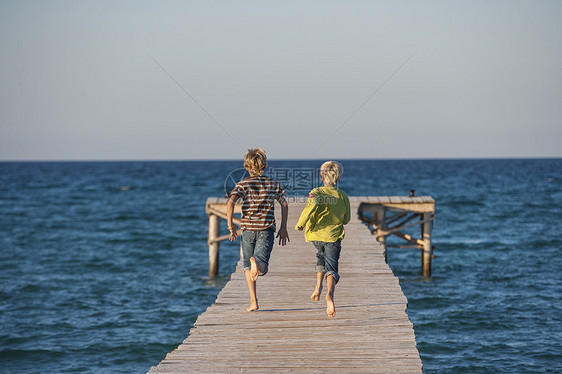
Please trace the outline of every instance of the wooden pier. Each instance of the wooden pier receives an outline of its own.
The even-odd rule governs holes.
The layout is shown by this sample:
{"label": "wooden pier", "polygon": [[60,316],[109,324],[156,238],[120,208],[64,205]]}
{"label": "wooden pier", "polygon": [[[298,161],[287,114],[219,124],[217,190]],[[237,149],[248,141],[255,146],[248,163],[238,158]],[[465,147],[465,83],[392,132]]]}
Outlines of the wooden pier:
{"label": "wooden pier", "polygon": [[[431,243],[431,237],[432,227],[435,216],[435,202],[433,198],[428,196],[415,197],[413,189],[408,196],[371,196],[359,198],[361,202],[358,209],[359,218],[369,226],[373,234],[385,249],[385,261],[387,247],[419,249],[421,256],[421,266],[423,275],[428,278],[431,274],[431,261],[433,257],[433,247]],[[404,230],[420,225],[420,240],[411,235],[404,233]],[[386,238],[391,235],[396,236],[409,244],[387,244]]]}
{"label": "wooden pier", "polygon": [[[340,279],[335,292],[336,318],[327,318],[324,297],[318,303],[309,299],[315,284],[315,247],[305,242],[303,233],[293,229],[306,201],[290,201],[288,225],[291,242],[284,248],[275,243],[270,262],[269,273],[258,279],[257,291],[260,310],[248,314],[249,296],[246,281],[240,264],[213,304],[197,319],[187,338],[158,365],[150,369],[149,373],[231,373],[235,372],[362,373],[422,373],[422,363],[417,349],[413,327],[406,314],[407,302],[398,281],[385,261],[385,247],[380,238],[390,234],[397,227],[388,225],[383,233],[384,216],[380,209],[381,201],[371,197],[351,197],[352,220],[345,228],[346,232],[340,260]],[[220,218],[226,210],[226,198],[208,198],[206,209],[210,219],[209,235],[210,259],[218,265],[218,243],[226,237],[220,235]],[[407,211],[426,211],[433,199],[423,198],[399,201]],[[383,212],[398,207],[383,205]],[[413,207],[406,204],[426,204]],[[402,222],[405,215],[397,220]]]}

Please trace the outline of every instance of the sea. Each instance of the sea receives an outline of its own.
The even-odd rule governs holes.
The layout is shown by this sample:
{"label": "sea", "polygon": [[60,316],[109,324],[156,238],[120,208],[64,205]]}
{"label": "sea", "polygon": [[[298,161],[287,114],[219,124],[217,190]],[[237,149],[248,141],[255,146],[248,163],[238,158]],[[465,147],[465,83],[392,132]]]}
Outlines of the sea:
{"label": "sea", "polygon": [[[126,162],[1,162],[0,172],[0,373],[145,373],[185,339],[197,317],[211,304],[234,270],[240,253],[236,244],[221,243],[219,277],[208,277],[207,217],[205,210],[206,197],[223,196],[240,175],[241,161],[130,161]],[[408,300],[408,315],[412,322],[425,373],[562,373],[562,159],[440,159],[436,160],[340,160],[345,170],[339,187],[352,196],[399,195],[433,196],[437,205],[432,235],[434,254],[431,278],[422,277],[419,250],[388,248],[388,261]],[[323,160],[269,160],[269,167],[278,177],[302,175],[304,170],[318,170]],[[306,195],[311,179],[302,179],[288,188],[294,193]]]}

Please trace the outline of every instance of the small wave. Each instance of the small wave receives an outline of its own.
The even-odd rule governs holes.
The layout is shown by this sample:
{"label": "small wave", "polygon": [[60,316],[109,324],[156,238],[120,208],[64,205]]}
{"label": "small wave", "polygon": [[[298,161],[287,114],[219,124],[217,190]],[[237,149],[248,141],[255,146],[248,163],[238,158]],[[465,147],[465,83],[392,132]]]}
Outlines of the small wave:
{"label": "small wave", "polygon": [[479,200],[463,199],[458,199],[460,200],[456,200],[444,201],[439,203],[440,206],[455,207],[460,207],[464,206],[473,207],[483,207],[487,205],[483,202]]}
{"label": "small wave", "polygon": [[7,359],[15,361],[22,360],[31,362],[39,360],[40,361],[51,360],[51,359],[63,357],[67,355],[67,353],[59,350],[39,349],[5,349],[0,351],[0,360],[5,360]]}

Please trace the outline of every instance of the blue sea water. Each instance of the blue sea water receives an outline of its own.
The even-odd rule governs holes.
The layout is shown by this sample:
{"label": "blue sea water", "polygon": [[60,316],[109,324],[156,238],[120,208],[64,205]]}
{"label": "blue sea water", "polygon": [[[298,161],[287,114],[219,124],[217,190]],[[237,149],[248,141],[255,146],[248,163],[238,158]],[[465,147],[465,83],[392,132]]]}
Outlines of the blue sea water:
{"label": "blue sea water", "polygon": [[[223,196],[226,176],[242,164],[238,161],[194,161],[186,162],[50,162],[0,163],[0,373],[143,373],[160,361],[186,337],[197,316],[210,305],[233,271],[239,254],[237,246],[221,243],[220,277],[208,278],[207,217],[203,207],[208,196]],[[407,195],[409,190],[435,197],[437,210],[433,232],[434,256],[431,279],[421,277],[419,251],[389,248],[388,259],[409,301],[408,310],[426,373],[562,373],[562,159],[499,160],[342,160],[345,171],[340,187],[351,195]],[[270,168],[318,168],[322,161],[271,161]]]}

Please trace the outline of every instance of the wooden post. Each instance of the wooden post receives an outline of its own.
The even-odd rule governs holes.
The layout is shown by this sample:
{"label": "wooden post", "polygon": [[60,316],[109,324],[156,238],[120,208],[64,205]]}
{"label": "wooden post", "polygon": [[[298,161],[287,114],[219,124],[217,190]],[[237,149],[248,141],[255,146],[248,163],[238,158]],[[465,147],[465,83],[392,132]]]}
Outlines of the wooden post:
{"label": "wooden post", "polygon": [[426,277],[431,277],[431,260],[432,254],[431,245],[431,241],[432,221],[430,220],[432,213],[424,213],[422,219],[428,221],[422,224],[422,233],[423,247],[421,251],[421,257],[423,276]]}
{"label": "wooden post", "polygon": [[209,214],[209,229],[208,233],[209,247],[209,276],[212,277],[216,276],[218,274],[219,262],[219,241],[213,242],[211,241],[218,237],[220,233],[220,217],[214,214]]}
{"label": "wooden post", "polygon": [[243,251],[242,234],[240,234],[240,261],[243,261]]}
{"label": "wooden post", "polygon": [[[376,229],[385,230],[386,226],[385,219],[385,208],[383,207],[377,207],[376,211],[373,212],[373,218],[374,224]],[[386,236],[382,236],[377,239],[384,249],[384,255],[385,261],[387,264],[387,253],[386,240]]]}

